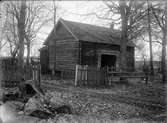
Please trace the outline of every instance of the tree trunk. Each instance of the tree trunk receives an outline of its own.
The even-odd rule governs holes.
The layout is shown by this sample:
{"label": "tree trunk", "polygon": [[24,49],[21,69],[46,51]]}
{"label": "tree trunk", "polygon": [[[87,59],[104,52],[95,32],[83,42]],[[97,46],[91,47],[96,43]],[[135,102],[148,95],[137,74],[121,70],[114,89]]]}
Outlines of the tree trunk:
{"label": "tree trunk", "polygon": [[152,40],[151,31],[151,27],[150,22],[151,24],[150,17],[150,6],[148,1],[147,0],[148,8],[148,30],[149,40],[150,54],[150,72],[152,73],[150,73],[153,77],[154,73],[153,61],[153,57],[152,46]]}
{"label": "tree trunk", "polygon": [[166,82],[166,35],[165,30],[163,34],[162,48],[162,61],[161,62],[163,63],[161,63],[162,77],[162,81],[165,82]]}
{"label": "tree trunk", "polygon": [[[2,38],[3,40],[2,35],[2,29],[3,25],[0,25],[0,29],[1,27],[0,32],[0,56],[1,58],[1,54],[2,44]],[[1,8],[2,3],[0,1],[0,11],[2,11]],[[0,12],[0,21],[2,18],[2,16]],[[2,24],[2,23],[1,22],[1,24]]]}
{"label": "tree trunk", "polygon": [[1,54],[2,44],[2,34],[0,29],[0,56],[1,58]]}
{"label": "tree trunk", "polygon": [[124,2],[120,2],[120,10],[122,22],[122,29],[121,36],[120,51],[120,70],[123,71],[127,71],[127,44],[128,40],[127,27],[128,26],[127,19],[128,21],[126,10],[126,3]]}
{"label": "tree trunk", "polygon": [[166,42],[167,38],[167,35],[166,37],[167,33],[167,4],[166,2],[165,13],[165,23],[164,27],[162,31],[163,31],[163,35],[162,46],[162,57],[161,61],[162,59],[161,63],[162,77],[162,81],[165,83],[167,79],[166,76],[167,78],[166,73],[166,50],[167,40]]}
{"label": "tree trunk", "polygon": [[27,47],[27,57],[26,61],[27,65],[29,65],[30,55],[30,44],[28,44]]}
{"label": "tree trunk", "polygon": [[127,71],[127,37],[123,34],[121,38],[120,52],[120,67],[121,71]]}
{"label": "tree trunk", "polygon": [[25,32],[24,34],[25,30],[25,21],[26,7],[26,1],[24,0],[22,1],[21,2],[20,14],[18,22],[18,28],[19,42],[19,46],[18,59],[19,71],[20,79],[24,78],[23,77],[23,72],[24,74],[23,68],[24,70],[23,66],[24,62],[24,46]]}

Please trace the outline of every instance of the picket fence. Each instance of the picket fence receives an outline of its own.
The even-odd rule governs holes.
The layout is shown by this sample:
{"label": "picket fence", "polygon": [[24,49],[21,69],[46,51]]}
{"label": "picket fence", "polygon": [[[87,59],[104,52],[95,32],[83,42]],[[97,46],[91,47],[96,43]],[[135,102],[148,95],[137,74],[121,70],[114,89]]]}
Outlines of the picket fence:
{"label": "picket fence", "polygon": [[25,66],[24,69],[24,76],[25,80],[41,81],[41,65],[39,64],[35,64],[33,65]]}
{"label": "picket fence", "polygon": [[108,84],[107,76],[107,72],[106,68],[103,68],[91,67],[87,65],[76,65],[75,82],[75,86],[79,86],[83,85],[88,86],[101,86],[105,85],[104,86]]}

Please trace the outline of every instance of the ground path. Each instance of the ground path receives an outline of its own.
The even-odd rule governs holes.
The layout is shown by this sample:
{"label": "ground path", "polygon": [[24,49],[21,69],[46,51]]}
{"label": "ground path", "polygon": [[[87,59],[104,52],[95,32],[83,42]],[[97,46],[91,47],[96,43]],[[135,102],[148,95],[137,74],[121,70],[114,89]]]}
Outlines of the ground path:
{"label": "ground path", "polygon": [[[64,85],[58,84],[54,82],[45,82],[47,81],[43,82],[43,87],[53,90],[66,92],[73,93],[85,94],[89,95],[93,98],[100,98],[106,102],[110,103],[111,102],[116,101],[114,102],[124,103],[130,105],[136,106],[148,111],[149,113],[150,114],[145,113],[144,115],[149,115],[146,117],[155,118],[155,115],[160,114],[164,111],[165,111],[165,101],[163,101],[163,97],[161,100],[157,99],[147,98],[148,97],[143,98],[143,95],[141,99],[140,96],[129,95],[128,90],[122,90],[124,91],[119,90],[115,91],[110,89],[94,89],[86,88],[76,87]],[[162,91],[163,93],[163,91],[162,87],[155,88],[153,87],[149,87],[149,91],[148,92],[152,94],[154,92],[158,92],[158,93]],[[147,90],[147,88],[143,88],[146,90]]]}

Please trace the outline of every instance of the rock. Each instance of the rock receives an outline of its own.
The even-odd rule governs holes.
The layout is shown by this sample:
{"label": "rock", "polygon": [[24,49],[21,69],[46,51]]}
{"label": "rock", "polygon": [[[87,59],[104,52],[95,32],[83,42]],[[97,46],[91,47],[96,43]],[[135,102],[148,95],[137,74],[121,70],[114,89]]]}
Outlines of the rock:
{"label": "rock", "polygon": [[18,114],[19,115],[23,115],[25,113],[23,111],[19,111]]}
{"label": "rock", "polygon": [[66,104],[64,100],[62,98],[58,97],[53,97],[50,99],[50,103],[52,103],[57,107],[61,106]]}
{"label": "rock", "polygon": [[26,104],[25,103],[24,111],[26,115],[27,113],[27,115],[32,113],[33,111],[37,110],[41,109],[39,110],[44,110],[44,106],[42,102],[38,96],[37,98],[36,94],[34,97],[30,98]]}
{"label": "rock", "polygon": [[28,115],[31,116],[36,117],[42,119],[47,119],[55,117],[54,116],[54,114],[46,112],[44,111],[36,110],[34,111],[30,114]]}
{"label": "rock", "polygon": [[0,118],[3,123],[14,120],[16,119],[17,113],[15,109],[12,105],[8,103],[5,103],[1,105],[0,108]]}
{"label": "rock", "polygon": [[9,101],[11,102],[8,101],[7,103],[11,103],[15,108],[17,112],[22,111],[24,108],[24,103],[17,101]]}
{"label": "rock", "polygon": [[70,106],[64,105],[62,106],[61,106],[55,109],[56,113],[59,114],[72,114],[72,108]]}
{"label": "rock", "polygon": [[3,104],[0,106],[0,123],[36,123],[39,119],[31,117],[29,117],[22,115],[18,115],[18,112],[16,110],[15,104],[14,106],[12,103],[7,102]]}

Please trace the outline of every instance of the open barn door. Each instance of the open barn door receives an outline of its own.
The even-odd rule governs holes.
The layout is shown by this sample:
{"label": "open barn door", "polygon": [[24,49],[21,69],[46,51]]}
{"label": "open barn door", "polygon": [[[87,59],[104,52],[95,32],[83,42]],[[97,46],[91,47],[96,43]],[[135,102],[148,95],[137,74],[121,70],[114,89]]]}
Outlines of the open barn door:
{"label": "open barn door", "polygon": [[117,59],[116,55],[114,55],[102,54],[101,57],[101,67],[103,68],[104,67],[108,67],[113,69],[114,71],[116,68],[116,57]]}

